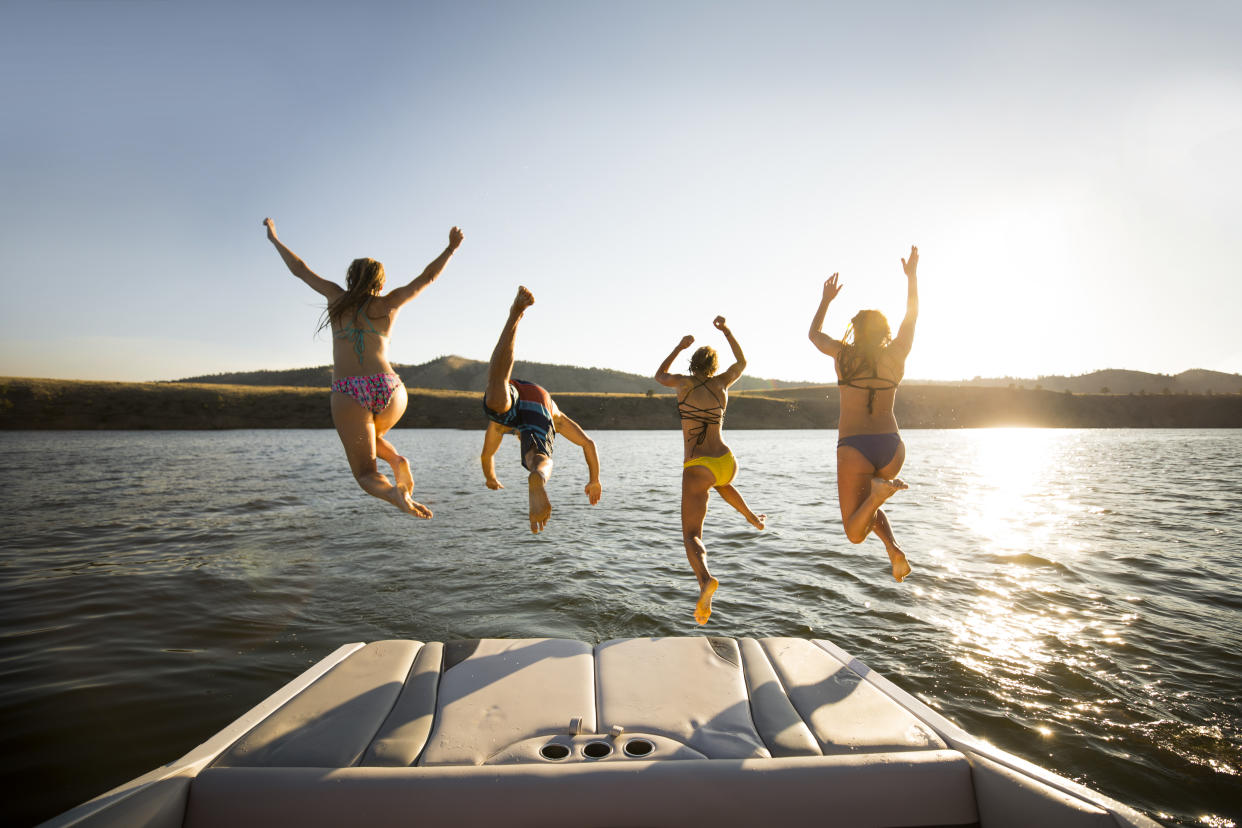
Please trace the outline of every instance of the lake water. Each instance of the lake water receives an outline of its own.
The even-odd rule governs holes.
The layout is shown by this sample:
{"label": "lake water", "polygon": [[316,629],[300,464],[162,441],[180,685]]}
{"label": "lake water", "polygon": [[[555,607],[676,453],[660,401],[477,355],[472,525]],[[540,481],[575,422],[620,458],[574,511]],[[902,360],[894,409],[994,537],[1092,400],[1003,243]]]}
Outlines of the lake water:
{"label": "lake water", "polygon": [[[46,818],[182,754],[342,643],[390,638],[566,637],[598,642],[617,637],[703,634],[691,617],[696,590],[679,534],[680,437],[677,432],[598,431],[605,498],[592,508],[581,491],[586,474],[580,451],[561,440],[551,490],[555,512],[545,534],[529,534],[516,443],[507,440],[497,460],[503,492],[484,488],[477,458],[483,431],[397,429],[393,442],[416,462],[417,497],[437,512],[431,523],[408,518],[355,488],[334,431],[0,433],[0,783],[0,821],[22,825]],[[904,585],[892,582],[880,542],[851,546],[841,531],[835,488],[835,431],[732,431],[726,436],[743,468],[735,485],[770,525],[760,534],[716,497],[704,531],[710,565],[721,583],[708,633],[731,636],[811,636],[831,639],[965,728],[1002,747],[1177,825],[1233,826],[1242,820],[1242,562],[1242,431],[1076,430],[907,431],[906,491],[886,509],[915,570]]]}

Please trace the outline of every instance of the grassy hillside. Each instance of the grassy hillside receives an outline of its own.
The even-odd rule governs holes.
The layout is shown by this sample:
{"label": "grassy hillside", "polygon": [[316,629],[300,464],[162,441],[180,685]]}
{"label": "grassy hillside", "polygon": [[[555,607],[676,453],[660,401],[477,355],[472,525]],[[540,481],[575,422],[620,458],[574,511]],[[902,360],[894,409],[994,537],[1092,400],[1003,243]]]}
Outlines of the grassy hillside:
{"label": "grassy hillside", "polygon": [[[158,429],[331,428],[326,388],[173,383],[127,383],[5,378],[0,379],[0,429]],[[1080,427],[1242,427],[1242,395],[1145,395],[1077,394],[1030,390],[907,385],[899,392],[896,415],[903,428],[958,428],[1004,426]],[[837,387],[825,386],[734,393],[727,414],[727,428],[835,428],[839,409]],[[555,393],[560,408],[587,428],[674,429],[679,426],[675,407],[668,395],[577,393]],[[479,392],[413,388],[401,427],[482,428],[485,424]]]}

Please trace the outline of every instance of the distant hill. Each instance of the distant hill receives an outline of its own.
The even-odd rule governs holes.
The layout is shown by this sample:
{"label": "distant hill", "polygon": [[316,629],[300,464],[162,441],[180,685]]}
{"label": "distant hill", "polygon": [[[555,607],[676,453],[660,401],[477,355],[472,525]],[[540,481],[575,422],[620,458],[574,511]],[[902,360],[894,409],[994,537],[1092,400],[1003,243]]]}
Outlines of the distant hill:
{"label": "distant hill", "polygon": [[[993,387],[1093,394],[1231,394],[1242,393],[1242,375],[1195,369],[1172,376],[1125,370],[1103,370],[1076,376],[1042,376],[1035,379],[1010,377],[949,381],[926,381],[907,379],[905,385],[931,385],[969,387]],[[514,376],[540,383],[555,393],[573,392],[590,393],[671,393],[651,377],[608,369],[516,361]],[[487,363],[450,354],[419,365],[394,364],[407,387],[480,392],[486,384]],[[181,379],[180,383],[327,388],[331,380],[330,365],[277,371],[232,372]],[[769,391],[810,386],[814,383],[765,379],[744,375],[732,389],[736,391]]]}
{"label": "distant hill", "polygon": [[[555,393],[573,392],[590,393],[671,393],[671,389],[661,386],[651,377],[607,369],[519,361],[515,363],[513,376],[539,383]],[[478,392],[485,388],[488,363],[449,354],[419,365],[393,364],[407,387]],[[232,372],[186,378],[175,381],[183,383],[262,386],[309,387],[327,387],[331,381],[331,366],[272,371]],[[744,375],[733,388],[737,390],[758,390],[797,387],[809,384],[762,379]]]}
{"label": "distant hill", "polygon": [[1156,374],[1130,370],[1110,369],[1074,376],[1043,376],[1033,379],[1007,377],[1001,378],[975,378],[971,380],[932,383],[910,380],[906,383],[965,386],[970,387],[1007,387],[1093,394],[1132,394],[1136,393],[1159,394],[1231,394],[1242,393],[1242,374],[1234,374],[1198,369],[1188,370],[1175,375]]}

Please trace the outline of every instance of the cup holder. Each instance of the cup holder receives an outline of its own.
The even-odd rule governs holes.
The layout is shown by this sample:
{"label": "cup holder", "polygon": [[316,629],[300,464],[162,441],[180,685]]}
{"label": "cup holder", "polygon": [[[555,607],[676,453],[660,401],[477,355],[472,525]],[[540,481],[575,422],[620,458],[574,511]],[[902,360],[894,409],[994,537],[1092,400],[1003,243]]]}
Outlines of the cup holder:
{"label": "cup holder", "polygon": [[637,758],[649,757],[656,751],[656,745],[651,739],[640,737],[632,737],[622,743],[620,739],[606,740],[595,738],[582,744],[576,740],[574,744],[567,744],[561,741],[552,741],[542,745],[538,751],[540,757],[546,761],[559,762],[574,758],[576,750],[575,744],[581,745],[581,757],[590,760],[601,760],[610,756],[616,751],[622,752],[626,757]]}
{"label": "cup holder", "polygon": [[646,739],[640,738],[629,739],[623,749],[626,755],[632,757],[642,757],[650,755],[655,749],[654,743]]}
{"label": "cup holder", "polygon": [[547,760],[558,761],[566,759],[571,753],[570,748],[565,745],[556,743],[550,743],[540,748],[540,755]]}
{"label": "cup holder", "polygon": [[601,759],[610,755],[613,750],[612,746],[605,742],[599,741],[587,742],[583,749],[583,755],[590,759]]}

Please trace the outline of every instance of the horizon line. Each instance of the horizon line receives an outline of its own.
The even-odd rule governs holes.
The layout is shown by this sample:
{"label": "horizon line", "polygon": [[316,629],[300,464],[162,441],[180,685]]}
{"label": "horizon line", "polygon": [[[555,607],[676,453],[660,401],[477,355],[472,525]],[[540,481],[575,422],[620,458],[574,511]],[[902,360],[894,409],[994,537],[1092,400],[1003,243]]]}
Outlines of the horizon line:
{"label": "horizon line", "polygon": [[[1103,368],[1076,374],[1043,374],[1033,377],[976,375],[970,378],[962,377],[951,379],[907,378],[902,380],[902,385],[973,383],[982,382],[1035,383],[1051,379],[1072,380],[1110,372],[1126,373],[1174,379],[1185,374],[1198,372],[1242,379],[1242,374],[1201,368],[1189,368],[1174,374],[1170,374],[1126,368]],[[5,379],[56,380],[95,382],[175,383],[234,374],[269,374],[313,370],[331,370],[331,364],[281,368],[264,368],[244,370],[225,370],[212,373],[202,373],[170,379],[107,379],[61,376],[8,375]],[[530,360],[516,360],[531,364],[582,370],[607,371],[635,378],[650,378],[645,375],[607,367],[541,362]],[[764,382],[780,382],[791,386],[810,387],[833,385],[833,381],[790,380],[743,373],[744,378]],[[478,364],[488,364],[484,361],[453,354],[447,354],[419,363],[392,362],[393,367],[418,368],[444,359],[455,358]]]}

